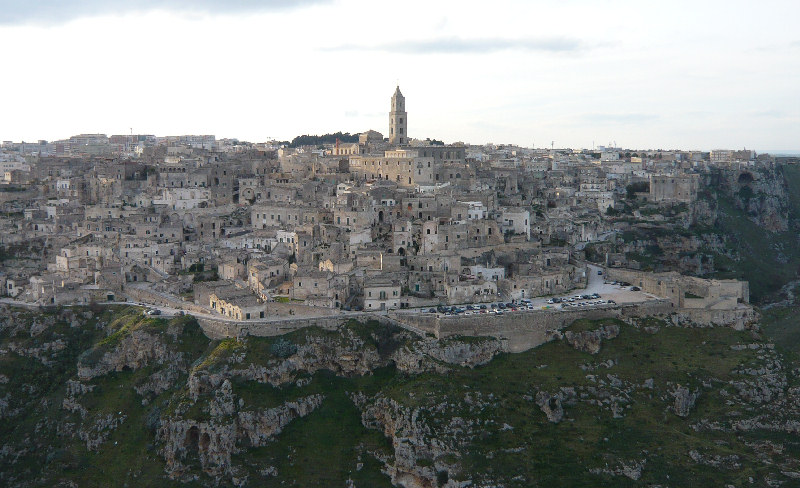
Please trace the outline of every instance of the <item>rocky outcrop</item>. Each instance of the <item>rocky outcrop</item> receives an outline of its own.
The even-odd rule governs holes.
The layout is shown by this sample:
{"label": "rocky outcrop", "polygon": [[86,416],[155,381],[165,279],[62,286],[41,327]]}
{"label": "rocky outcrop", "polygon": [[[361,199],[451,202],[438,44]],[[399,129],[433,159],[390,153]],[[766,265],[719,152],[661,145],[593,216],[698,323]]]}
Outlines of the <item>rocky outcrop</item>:
{"label": "rocky outcrop", "polygon": [[62,402],[62,409],[78,414],[84,419],[89,411],[79,403],[76,398],[94,390],[95,386],[93,385],[86,385],[78,381],[68,380],[66,383],[66,387],[65,396]]}
{"label": "rocky outcrop", "polygon": [[788,229],[789,198],[785,179],[778,169],[766,167],[725,171],[726,181],[724,186],[734,200],[735,205],[746,213],[749,219],[764,229],[774,232],[780,232]]}
{"label": "rocky outcrop", "polygon": [[536,403],[545,414],[548,420],[553,423],[558,423],[563,419],[564,413],[561,396],[560,392],[554,395],[539,391],[535,397]]}
{"label": "rocky outcrop", "polygon": [[734,454],[728,455],[720,455],[716,454],[712,455],[704,455],[696,450],[691,450],[688,454],[691,459],[696,463],[719,469],[719,468],[731,470],[737,470],[741,468],[740,457]]}
{"label": "rocky outcrop", "polygon": [[[379,430],[392,441],[394,454],[392,459],[385,460],[386,471],[390,476],[394,485],[409,488],[426,488],[438,485],[437,477],[440,473],[458,469],[458,467],[444,463],[442,459],[448,457],[457,457],[459,451],[476,437],[477,422],[456,415],[438,423],[438,429],[432,429],[428,419],[434,417],[441,418],[446,417],[451,407],[446,403],[423,407],[412,408],[403,405],[393,399],[380,396],[370,399],[362,393],[351,394],[351,399],[362,410],[362,423],[365,427]],[[471,402],[471,406],[477,406],[480,402]]]}
{"label": "rocky outcrop", "polygon": [[619,335],[620,329],[616,323],[599,327],[597,330],[577,332],[577,333],[568,330],[564,332],[563,336],[567,343],[579,351],[587,352],[591,354],[597,354],[600,350],[603,339],[613,339]]}
{"label": "rocky outcrop", "polygon": [[476,366],[486,364],[491,360],[504,349],[500,340],[492,339],[473,341],[463,341],[456,339],[452,340],[438,341],[428,341],[419,343],[419,350],[437,360],[448,364],[472,368]]}
{"label": "rocky outcrop", "polygon": [[231,464],[231,456],[234,451],[236,435],[236,425],[232,423],[221,423],[213,421],[203,422],[192,420],[168,420],[162,422],[158,432],[158,439],[165,444],[160,453],[165,457],[167,474],[173,479],[180,479],[190,472],[185,462],[193,463],[198,458],[203,471],[211,475],[221,475]]}
{"label": "rocky outcrop", "polygon": [[296,352],[286,359],[268,361],[267,366],[250,364],[246,368],[229,370],[229,375],[276,386],[296,381],[296,377],[299,373],[310,374],[320,370],[329,370],[340,376],[359,376],[370,374],[372,370],[385,366],[389,363],[389,358],[382,358],[375,347],[366,345],[362,339],[351,333],[337,340],[326,337],[308,336],[305,343],[297,346]]}
{"label": "rocky outcrop", "polygon": [[146,396],[151,395],[154,397],[171,388],[176,385],[181,373],[185,371],[185,366],[171,363],[164,368],[157,371],[150,375],[146,381],[133,387],[140,396]]}
{"label": "rocky outcrop", "polygon": [[672,407],[674,413],[680,417],[687,417],[694,406],[701,393],[699,389],[692,393],[687,387],[679,386],[670,393],[674,399]]}
{"label": "rocky outcrop", "polygon": [[264,445],[283,430],[283,428],[296,418],[304,417],[320,406],[325,397],[318,394],[302,398],[296,401],[290,401],[278,407],[256,412],[240,412],[238,416],[238,427],[251,446],[256,447]]}
{"label": "rocky outcrop", "polygon": [[457,338],[442,340],[428,340],[413,343],[398,350],[392,357],[399,371],[410,373],[420,373],[428,371],[443,373],[447,371],[447,365],[473,368],[487,363],[503,350],[502,342],[496,339],[490,338],[479,340],[461,340]]}
{"label": "rocky outcrop", "polygon": [[123,338],[114,350],[104,353],[97,363],[93,364],[84,357],[78,365],[78,376],[82,381],[106,374],[111,371],[136,370],[148,365],[152,360],[160,364],[172,360],[178,359],[180,353],[169,351],[165,344],[160,338],[145,331],[137,330]]}
{"label": "rocky outcrop", "polygon": [[626,460],[620,461],[616,467],[611,467],[607,466],[603,468],[596,468],[590,469],[590,472],[594,474],[603,474],[613,476],[624,476],[632,480],[636,481],[640,479],[645,466],[647,462],[647,459],[637,460]]}
{"label": "rocky outcrop", "polygon": [[50,356],[54,353],[64,350],[66,348],[66,344],[62,339],[58,339],[50,342],[46,342],[37,347],[21,347],[14,343],[10,343],[8,346],[8,350],[22,356],[31,357],[40,361],[45,365],[52,365],[52,360]]}
{"label": "rocky outcrop", "polygon": [[288,402],[278,407],[259,411],[244,411],[234,412],[235,404],[229,381],[224,379],[219,392],[215,396],[216,405],[211,408],[212,421],[199,421],[191,419],[162,419],[158,432],[158,438],[163,444],[161,451],[167,464],[167,472],[172,479],[184,479],[189,472],[187,466],[198,460],[204,472],[210,475],[235,474],[232,470],[231,456],[247,447],[263,446],[283,430],[294,419],[306,416],[321,405],[324,398],[321,394],[312,395]]}
{"label": "rocky outcrop", "polygon": [[77,431],[78,438],[85,442],[86,448],[93,451],[98,451],[100,447],[108,438],[111,432],[116,429],[127,420],[127,415],[121,414],[116,415],[109,413],[110,414],[101,415],[94,418],[92,423],[86,428],[82,428]]}

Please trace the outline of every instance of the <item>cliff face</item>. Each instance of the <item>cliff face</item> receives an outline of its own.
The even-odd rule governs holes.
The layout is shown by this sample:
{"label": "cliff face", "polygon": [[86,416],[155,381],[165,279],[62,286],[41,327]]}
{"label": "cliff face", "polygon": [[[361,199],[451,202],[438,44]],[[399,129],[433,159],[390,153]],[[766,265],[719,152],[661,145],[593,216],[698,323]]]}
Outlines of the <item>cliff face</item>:
{"label": "cliff face", "polygon": [[723,173],[721,189],[727,193],[733,200],[737,208],[744,211],[750,220],[765,230],[772,232],[780,232],[788,229],[790,204],[787,188],[787,183],[782,172],[778,169],[774,168],[761,167],[752,169],[736,171],[727,171]]}
{"label": "cliff face", "polygon": [[0,483],[4,486],[394,486],[410,487],[523,486],[570,484],[586,486],[632,482],[645,486],[726,485],[791,483],[800,468],[792,439],[800,430],[800,385],[797,365],[755,332],[708,327],[696,328],[682,321],[630,320],[577,321],[542,347],[519,354],[501,354],[501,342],[490,338],[424,339],[375,324],[348,323],[335,332],[311,328],[280,337],[208,341],[190,317],[164,320],[144,318],[138,309],[71,309],[33,313],[5,308],[0,317]]}
{"label": "cliff face", "polygon": [[197,477],[197,472],[191,469],[192,463],[198,461],[202,472],[216,478],[226,474],[236,480],[241,471],[232,461],[232,455],[251,447],[260,447],[270,442],[293,420],[306,416],[318,407],[325,398],[321,395],[312,395],[284,403],[278,407],[261,410],[242,410],[232,391],[231,383],[226,379],[214,394],[215,398],[209,406],[209,419],[205,421],[175,417],[163,418],[156,437],[163,445],[161,452],[166,462],[166,472],[170,478],[191,481]]}
{"label": "cliff face", "polygon": [[716,169],[702,175],[697,201],[690,204],[660,204],[644,201],[626,202],[635,218],[624,215],[611,218],[619,232],[612,241],[587,245],[586,256],[591,261],[647,271],[677,271],[684,274],[713,278],[734,278],[749,281],[751,302],[761,304],[779,301],[782,287],[800,278],[800,247],[796,244],[800,222],[800,167],[789,165],[774,167],[763,165],[757,167]]}

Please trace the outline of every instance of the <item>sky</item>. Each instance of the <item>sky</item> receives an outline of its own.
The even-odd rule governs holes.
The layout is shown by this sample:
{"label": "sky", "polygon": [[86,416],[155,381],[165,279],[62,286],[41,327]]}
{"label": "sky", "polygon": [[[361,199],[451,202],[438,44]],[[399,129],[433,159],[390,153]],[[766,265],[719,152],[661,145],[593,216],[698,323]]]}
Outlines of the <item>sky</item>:
{"label": "sky", "polygon": [[417,1],[329,0],[0,0],[0,141],[58,140],[82,133],[178,135],[207,134],[250,141],[289,140],[298,135],[376,130],[388,136],[390,98],[398,83],[406,99],[409,136],[456,142],[587,148],[604,145],[643,149],[755,149],[759,151],[800,150],[800,1],[679,0],[659,1],[569,0]]}

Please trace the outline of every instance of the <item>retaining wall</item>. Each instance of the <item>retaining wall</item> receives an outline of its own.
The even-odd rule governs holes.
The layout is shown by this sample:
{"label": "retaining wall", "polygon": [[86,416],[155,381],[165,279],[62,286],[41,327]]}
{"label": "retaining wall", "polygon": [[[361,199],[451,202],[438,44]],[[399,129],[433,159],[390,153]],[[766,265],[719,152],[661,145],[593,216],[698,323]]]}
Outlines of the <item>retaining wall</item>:
{"label": "retaining wall", "polygon": [[194,302],[178,300],[167,295],[147,289],[135,287],[130,285],[126,285],[122,293],[133,301],[145,303],[198,313],[210,313],[210,310],[193,303]]}
{"label": "retaining wall", "polygon": [[335,330],[344,323],[352,319],[361,321],[376,320],[382,324],[399,326],[409,328],[389,317],[375,313],[363,312],[364,313],[320,317],[290,318],[248,322],[234,321],[205,317],[196,317],[204,333],[211,339],[218,339],[248,336],[266,337],[280,335],[300,329],[314,326],[330,330]]}
{"label": "retaining wall", "polygon": [[340,325],[353,317],[334,316],[330,317],[308,318],[280,320],[261,323],[245,323],[198,317],[198,322],[205,334],[212,339],[218,339],[247,336],[249,335],[263,337],[280,335],[307,327],[315,326],[330,330],[337,329]]}
{"label": "retaining wall", "polygon": [[431,334],[439,338],[461,335],[494,337],[503,341],[508,352],[521,352],[540,345],[550,340],[552,332],[566,327],[576,320],[610,318],[627,319],[637,317],[657,316],[665,318],[672,316],[677,323],[689,323],[705,326],[723,326],[741,329],[755,319],[752,308],[745,307],[735,310],[704,310],[676,309],[669,300],[656,299],[643,303],[578,310],[545,310],[509,313],[502,316],[484,314],[469,316],[436,316],[432,314],[416,313],[392,313],[388,315],[367,312],[323,317],[272,319],[264,321],[242,322],[202,317],[196,318],[205,334],[212,339],[239,337],[250,335],[264,337],[280,335],[300,329],[313,326],[334,330],[348,320],[376,320],[384,324],[398,325],[419,334]]}
{"label": "retaining wall", "polygon": [[508,313],[502,316],[483,314],[468,316],[439,316],[420,314],[396,314],[397,319],[440,338],[457,335],[478,336],[491,336],[505,341],[508,352],[521,352],[546,342],[551,332],[565,327],[578,319],[626,318],[669,314],[676,311],[668,300],[654,300],[638,304],[601,307],[578,310],[543,310]]}

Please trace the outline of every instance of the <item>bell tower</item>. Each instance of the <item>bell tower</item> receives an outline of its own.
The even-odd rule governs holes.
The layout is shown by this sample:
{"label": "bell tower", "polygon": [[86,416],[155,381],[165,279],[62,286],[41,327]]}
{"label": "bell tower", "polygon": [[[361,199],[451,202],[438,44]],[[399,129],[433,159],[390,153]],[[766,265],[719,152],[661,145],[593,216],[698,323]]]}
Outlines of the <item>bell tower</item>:
{"label": "bell tower", "polygon": [[407,124],[407,114],[405,110],[405,99],[400,90],[398,85],[391,99],[390,125],[389,138],[389,143],[393,145],[404,145],[408,144]]}

